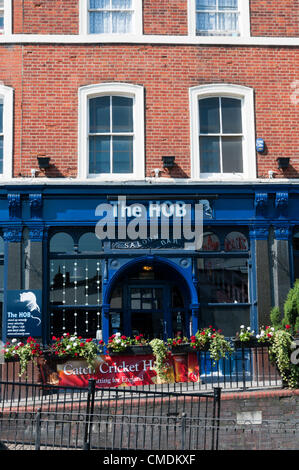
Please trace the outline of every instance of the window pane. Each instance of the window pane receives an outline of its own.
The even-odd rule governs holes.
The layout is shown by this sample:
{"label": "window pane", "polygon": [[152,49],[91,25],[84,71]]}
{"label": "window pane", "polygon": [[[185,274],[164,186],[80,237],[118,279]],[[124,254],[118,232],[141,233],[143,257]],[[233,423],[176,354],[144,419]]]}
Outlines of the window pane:
{"label": "window pane", "polygon": [[230,13],[219,13],[218,15],[217,13],[218,19],[218,25],[217,29],[220,31],[226,31],[228,32],[233,31],[237,31],[238,29],[238,17],[236,14]]}
{"label": "window pane", "polygon": [[112,99],[112,132],[133,132],[133,99],[125,97],[113,96]]}
{"label": "window pane", "polygon": [[133,173],[133,137],[113,137],[113,173]]}
{"label": "window pane", "polygon": [[0,174],[4,173],[3,172],[3,136],[0,136]]}
{"label": "window pane", "polygon": [[294,250],[299,251],[299,232],[295,234],[293,238],[293,248]]}
{"label": "window pane", "polygon": [[112,8],[115,9],[128,9],[132,8],[132,0],[112,0]]}
{"label": "window pane", "polygon": [[0,30],[3,30],[4,28],[4,21],[3,12],[0,11]]}
{"label": "window pane", "polygon": [[[238,10],[238,0],[219,0],[219,10]],[[240,0],[242,1],[244,0]]]}
{"label": "window pane", "polygon": [[219,141],[219,137],[200,137],[200,173],[209,173],[220,172],[220,164]]}
{"label": "window pane", "polygon": [[105,96],[101,97],[94,98],[89,101],[89,109],[90,129],[90,133],[110,132],[110,96]]}
{"label": "window pane", "polygon": [[215,10],[216,8],[216,0],[196,0],[196,9],[199,10]]}
{"label": "window pane", "polygon": [[106,12],[91,12],[89,16],[89,29],[90,33],[95,34],[97,34],[110,33],[111,26],[110,28],[111,22],[110,13]]}
{"label": "window pane", "polygon": [[219,133],[220,131],[219,105],[219,98],[210,98],[199,100],[199,110],[200,130],[200,134],[213,133]]}
{"label": "window pane", "polygon": [[250,307],[246,306],[234,306],[233,308],[217,306],[209,307],[203,306],[200,311],[201,326],[206,327],[212,325],[217,329],[221,329],[223,333],[226,337],[234,337],[240,329],[240,325],[250,325]]}
{"label": "window pane", "polygon": [[237,99],[227,98],[221,98],[222,118],[222,127],[223,133],[242,133],[242,125],[241,104],[241,100]]}
{"label": "window pane", "polygon": [[89,139],[89,171],[91,174],[100,173],[110,173],[110,136],[91,136]]}
{"label": "window pane", "polygon": [[90,0],[90,1],[89,5],[91,9],[108,9],[110,4],[110,0]]}
{"label": "window pane", "polygon": [[231,232],[225,237],[224,246],[225,251],[230,251],[228,252],[237,251],[247,251],[248,249],[248,241],[246,237],[246,236],[239,232]]}
{"label": "window pane", "polygon": [[79,259],[69,259],[51,260],[50,265],[50,303],[58,305],[62,304],[69,305],[97,305],[101,300],[101,261],[94,259]]}
{"label": "window pane", "polygon": [[82,235],[79,240],[78,248],[79,252],[91,252],[98,251],[98,252],[102,251],[102,244],[101,240],[98,239],[94,232],[90,232]]}
{"label": "window pane", "polygon": [[200,294],[201,302],[206,303],[248,303],[248,262],[246,258],[207,258],[198,260],[198,265],[200,280]]}
{"label": "window pane", "polygon": [[212,13],[198,13],[196,17],[196,31],[202,31],[200,32],[209,31],[213,31],[217,29],[216,26],[216,14]]}
{"label": "window pane", "polygon": [[120,33],[118,34],[127,33],[131,33],[132,15],[131,13],[123,12],[118,12],[116,13],[112,13],[112,33]]}
{"label": "window pane", "polygon": [[54,235],[53,235],[50,242],[50,252],[53,253],[68,253],[73,251],[74,247],[74,243],[73,239],[70,234],[64,233],[58,233]]}
{"label": "window pane", "polygon": [[232,172],[242,173],[243,171],[242,143],[242,137],[226,137],[222,139],[222,147],[223,169],[223,173],[234,173]]}
{"label": "window pane", "polygon": [[0,101],[0,134],[3,133],[3,102]]}

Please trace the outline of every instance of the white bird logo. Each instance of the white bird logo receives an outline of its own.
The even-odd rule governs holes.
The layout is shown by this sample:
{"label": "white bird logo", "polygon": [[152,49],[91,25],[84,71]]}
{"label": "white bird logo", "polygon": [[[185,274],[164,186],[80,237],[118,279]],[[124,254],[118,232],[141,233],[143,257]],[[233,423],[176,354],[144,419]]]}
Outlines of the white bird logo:
{"label": "white bird logo", "polygon": [[[25,292],[20,294],[20,301],[22,302],[26,302],[26,307],[30,312],[37,311],[39,314],[40,312],[40,308],[38,304],[37,305],[37,300],[35,294],[32,292]],[[39,324],[38,322],[39,325],[41,322],[40,318],[36,317],[35,317],[31,315],[31,318],[38,320]]]}

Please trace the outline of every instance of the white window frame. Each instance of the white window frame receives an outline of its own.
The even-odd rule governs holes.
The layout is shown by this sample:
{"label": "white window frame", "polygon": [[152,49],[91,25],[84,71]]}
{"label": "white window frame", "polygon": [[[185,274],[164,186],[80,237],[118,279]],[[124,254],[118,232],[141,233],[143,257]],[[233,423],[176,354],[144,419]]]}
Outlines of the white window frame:
{"label": "white window frame", "polygon": [[3,30],[0,31],[0,36],[3,35],[11,35],[12,33],[12,0],[4,0],[3,10],[4,14],[4,26]]}
{"label": "white window frame", "polygon": [[[249,0],[238,0],[239,8],[239,33],[237,37],[250,37],[250,9]],[[212,38],[226,37],[224,38],[236,37],[231,35],[222,35],[218,33],[217,35],[206,35],[202,36],[200,35],[196,35],[196,0],[188,0],[188,17],[189,35],[193,37],[214,37]]]}
{"label": "white window frame", "polygon": [[[212,84],[193,87],[189,90],[190,108],[190,117],[191,121],[190,125],[191,151],[191,177],[195,179],[220,180],[239,180],[256,179],[256,162],[255,139],[254,99],[254,94],[253,89],[244,86],[229,84]],[[199,99],[208,98],[211,97],[226,97],[240,99],[241,101],[243,140],[242,146],[243,162],[243,173],[200,173],[199,125],[199,116],[198,103]]]}
{"label": "white window frame", "polygon": [[8,179],[12,178],[12,168],[13,146],[13,89],[4,85],[0,85],[0,99],[3,103],[3,173],[0,173],[0,178]]}
{"label": "white window frame", "polygon": [[[79,89],[79,136],[78,159],[78,178],[85,179],[90,178],[109,181],[114,180],[137,180],[144,179],[145,175],[144,127],[144,90],[142,86],[137,85],[113,82],[93,85],[84,86]],[[133,173],[115,173],[89,174],[89,100],[101,96],[108,96],[123,96],[133,98],[133,119],[134,129],[133,152]]]}
{"label": "white window frame", "polygon": [[91,33],[89,31],[89,0],[79,0],[79,34],[84,35],[90,35],[96,38],[98,35],[101,39],[105,36],[122,36],[127,37],[133,35],[142,35],[143,30],[142,19],[143,18],[142,11],[142,0],[132,0],[132,10],[134,10],[132,25],[132,32],[124,34],[125,33],[109,33],[111,34]]}

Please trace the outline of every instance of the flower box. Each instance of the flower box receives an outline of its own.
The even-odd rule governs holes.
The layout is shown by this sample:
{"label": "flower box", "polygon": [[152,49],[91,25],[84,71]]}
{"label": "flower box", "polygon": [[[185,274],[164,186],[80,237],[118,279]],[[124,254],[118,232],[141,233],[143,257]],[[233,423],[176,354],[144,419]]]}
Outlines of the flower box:
{"label": "flower box", "polygon": [[117,351],[109,350],[108,348],[108,353],[110,356],[125,355],[152,355],[153,353],[152,348],[148,345],[132,345],[127,347],[124,351]]}
{"label": "flower box", "polygon": [[233,338],[235,349],[248,348],[256,348],[267,347],[267,343],[259,342],[258,341],[256,338],[252,338],[248,340],[244,341],[241,341],[241,340],[237,338]]}

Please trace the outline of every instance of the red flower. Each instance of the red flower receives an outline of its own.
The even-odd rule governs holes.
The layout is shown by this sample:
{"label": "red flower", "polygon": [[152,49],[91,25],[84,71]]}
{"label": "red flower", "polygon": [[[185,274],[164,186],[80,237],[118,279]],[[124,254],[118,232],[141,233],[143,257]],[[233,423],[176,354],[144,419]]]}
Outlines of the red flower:
{"label": "red flower", "polygon": [[123,334],[121,337],[122,340],[125,340],[126,338],[125,334],[124,336]]}
{"label": "red flower", "polygon": [[290,329],[292,327],[288,324],[286,325],[285,326],[286,329]]}
{"label": "red flower", "polygon": [[53,341],[56,341],[57,339],[54,335],[52,338]]}

